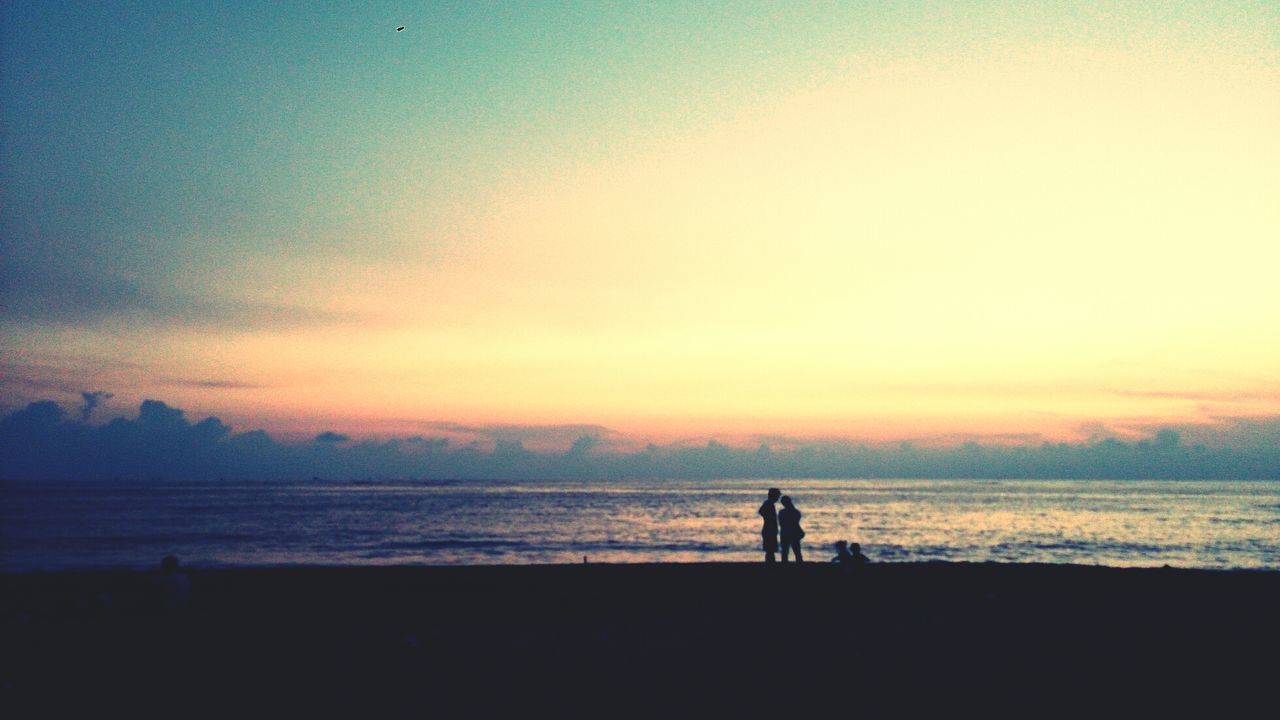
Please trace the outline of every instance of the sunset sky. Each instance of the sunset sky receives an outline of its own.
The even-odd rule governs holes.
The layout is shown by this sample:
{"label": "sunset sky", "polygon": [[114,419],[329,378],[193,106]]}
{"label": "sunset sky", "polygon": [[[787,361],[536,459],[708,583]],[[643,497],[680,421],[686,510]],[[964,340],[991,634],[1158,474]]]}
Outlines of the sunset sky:
{"label": "sunset sky", "polygon": [[1063,440],[1280,417],[1280,3],[758,3],[734,2],[508,3],[5,2],[0,20],[0,411],[48,397],[73,408],[88,389],[113,393],[93,420],[133,412],[145,398],[291,438],[328,430],[380,438],[456,425],[598,425],[640,442],[716,437],[739,443],[763,436],[899,439],[969,437]]}

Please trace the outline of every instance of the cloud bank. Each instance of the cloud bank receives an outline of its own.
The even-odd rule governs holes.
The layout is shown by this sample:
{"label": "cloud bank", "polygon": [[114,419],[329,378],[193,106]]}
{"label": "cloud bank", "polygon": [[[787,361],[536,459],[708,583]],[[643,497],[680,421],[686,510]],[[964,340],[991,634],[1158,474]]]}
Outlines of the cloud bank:
{"label": "cloud bank", "polygon": [[417,436],[380,441],[354,441],[344,433],[329,430],[304,443],[282,443],[260,429],[236,434],[215,416],[192,422],[178,409],[156,400],[144,400],[135,419],[119,417],[97,427],[84,422],[84,409],[73,418],[54,401],[36,401],[0,420],[0,480],[168,479],[175,480],[418,479],[600,479],[849,477],[889,478],[1238,479],[1280,479],[1280,418],[1236,420],[1252,441],[1240,448],[1187,443],[1178,428],[1160,428],[1148,438],[1129,443],[1112,436],[1080,444],[1044,443],[1039,446],[986,445],[971,441],[954,447],[918,448],[908,443],[891,446],[870,446],[847,441],[793,443],[776,449],[765,443],[753,448],[733,447],[713,440],[699,446],[651,445],[636,452],[610,451],[595,433],[582,433],[566,451],[529,450],[518,436],[496,439],[491,448],[477,442],[457,444],[446,438]]}

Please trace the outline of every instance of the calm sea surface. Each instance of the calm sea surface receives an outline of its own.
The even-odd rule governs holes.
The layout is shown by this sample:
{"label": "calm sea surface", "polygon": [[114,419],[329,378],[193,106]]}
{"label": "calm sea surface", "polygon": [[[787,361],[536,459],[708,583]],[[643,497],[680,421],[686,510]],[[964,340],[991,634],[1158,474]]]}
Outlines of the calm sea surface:
{"label": "calm sea surface", "polygon": [[[153,567],[161,556],[172,553],[194,566],[305,564],[512,564],[592,562],[741,561],[761,558],[758,509],[770,481],[721,479],[716,481],[388,483],[384,484],[0,483],[0,571]],[[875,561],[989,561],[1218,568],[1280,568],[1280,482],[857,480],[791,480],[776,482],[803,513],[806,559],[826,561],[836,539],[858,541]]]}

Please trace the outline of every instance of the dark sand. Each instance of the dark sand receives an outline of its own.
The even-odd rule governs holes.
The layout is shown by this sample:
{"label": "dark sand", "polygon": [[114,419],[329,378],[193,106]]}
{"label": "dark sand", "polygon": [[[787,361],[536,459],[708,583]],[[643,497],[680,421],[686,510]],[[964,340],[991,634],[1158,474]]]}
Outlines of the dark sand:
{"label": "dark sand", "polygon": [[1103,716],[1170,708],[1233,716],[1253,701],[1275,702],[1280,665],[1280,571],[1236,572],[996,564],[882,564],[852,575],[831,564],[800,566],[731,564],[462,567],[210,569],[188,571],[193,587],[190,608],[174,616],[155,609],[154,575],[143,573],[0,574],[0,715],[13,718],[86,706],[109,718],[152,713],[274,715],[280,711],[360,717],[524,715],[543,708],[559,715],[688,715],[698,711],[784,710],[796,718],[971,710],[1036,715],[1065,709]]}

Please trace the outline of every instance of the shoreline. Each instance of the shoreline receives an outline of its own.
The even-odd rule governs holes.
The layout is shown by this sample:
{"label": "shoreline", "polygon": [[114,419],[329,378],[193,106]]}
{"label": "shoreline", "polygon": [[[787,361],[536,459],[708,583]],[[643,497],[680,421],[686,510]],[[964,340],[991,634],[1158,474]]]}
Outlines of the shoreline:
{"label": "shoreline", "polygon": [[502,709],[516,701],[553,706],[631,697],[643,705],[643,688],[662,688],[661,697],[753,706],[751,690],[762,682],[797,683],[811,694],[855,695],[867,702],[897,702],[917,692],[1030,698],[1071,688],[1071,696],[1108,691],[1146,702],[1156,689],[1242,698],[1271,686],[1280,638],[1280,572],[1269,570],[1211,570],[999,563],[874,563],[852,574],[830,563],[775,565],[755,563],[200,568],[184,569],[192,581],[189,608],[164,614],[154,601],[156,574],[124,571],[0,574],[0,697],[22,702],[45,698],[111,697],[124,705],[204,696],[231,703],[262,702],[360,710],[375,702],[385,715],[412,715],[427,707]]}

